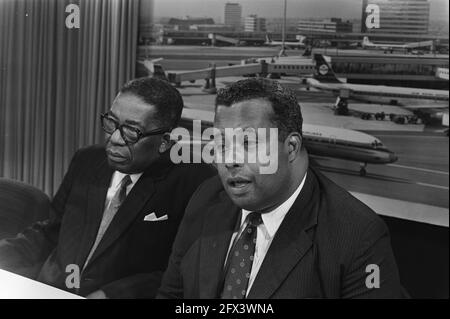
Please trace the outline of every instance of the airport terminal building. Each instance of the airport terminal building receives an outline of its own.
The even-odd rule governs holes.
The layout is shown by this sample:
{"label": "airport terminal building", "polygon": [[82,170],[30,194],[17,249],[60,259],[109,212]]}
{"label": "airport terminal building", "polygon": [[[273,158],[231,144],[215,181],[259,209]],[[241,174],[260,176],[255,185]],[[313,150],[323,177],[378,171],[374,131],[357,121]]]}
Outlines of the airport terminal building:
{"label": "airport terminal building", "polygon": [[302,34],[307,34],[317,32],[335,33],[342,32],[346,33],[348,32],[352,32],[353,24],[348,21],[343,21],[339,18],[331,18],[329,19],[303,19],[299,20],[297,27],[298,32]]}

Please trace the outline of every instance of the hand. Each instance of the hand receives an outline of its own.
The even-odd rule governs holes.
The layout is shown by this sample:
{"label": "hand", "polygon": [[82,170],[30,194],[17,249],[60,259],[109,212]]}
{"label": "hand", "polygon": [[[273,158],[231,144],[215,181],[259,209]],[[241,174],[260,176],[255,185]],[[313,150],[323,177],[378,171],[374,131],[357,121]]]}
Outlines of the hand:
{"label": "hand", "polygon": [[97,290],[86,296],[87,299],[108,299],[104,292],[101,290]]}

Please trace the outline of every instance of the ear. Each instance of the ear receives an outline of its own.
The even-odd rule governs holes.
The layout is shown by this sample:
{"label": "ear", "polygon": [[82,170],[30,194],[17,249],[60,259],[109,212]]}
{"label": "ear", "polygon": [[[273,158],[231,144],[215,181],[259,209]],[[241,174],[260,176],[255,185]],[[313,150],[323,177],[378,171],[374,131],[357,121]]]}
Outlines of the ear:
{"label": "ear", "polygon": [[173,145],[176,142],[172,140],[171,137],[170,133],[164,133],[161,138],[161,143],[159,147],[159,153],[164,153],[169,150]]}
{"label": "ear", "polygon": [[294,161],[299,155],[302,147],[302,137],[299,133],[295,132],[291,133],[291,135],[290,133],[286,139],[286,141],[288,149],[288,157],[290,162]]}

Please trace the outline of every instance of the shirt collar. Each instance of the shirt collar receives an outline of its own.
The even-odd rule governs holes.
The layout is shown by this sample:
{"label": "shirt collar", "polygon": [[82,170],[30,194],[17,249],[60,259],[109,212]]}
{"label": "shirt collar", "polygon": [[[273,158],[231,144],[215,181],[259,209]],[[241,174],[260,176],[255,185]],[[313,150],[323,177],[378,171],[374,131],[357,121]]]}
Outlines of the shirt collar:
{"label": "shirt collar", "polygon": [[[292,195],[284,202],[279,206],[273,210],[267,213],[261,214],[264,225],[267,230],[270,237],[274,236],[282,222],[286,214],[287,214],[297,198],[303,187],[306,179],[306,172],[300,184]],[[246,218],[251,212],[244,209],[242,209],[241,226],[245,222]]]}
{"label": "shirt collar", "polygon": [[131,179],[133,185],[137,182],[143,173],[131,174],[125,174],[121,172],[117,171],[115,171],[112,178],[111,187],[115,188],[119,187],[120,184],[123,179],[126,175],[129,175]]}

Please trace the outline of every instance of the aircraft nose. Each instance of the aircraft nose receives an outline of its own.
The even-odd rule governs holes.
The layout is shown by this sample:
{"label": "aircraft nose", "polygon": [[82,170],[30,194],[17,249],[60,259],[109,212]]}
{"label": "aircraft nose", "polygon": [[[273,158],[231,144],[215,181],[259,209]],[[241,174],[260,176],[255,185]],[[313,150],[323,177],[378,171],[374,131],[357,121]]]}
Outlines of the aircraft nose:
{"label": "aircraft nose", "polygon": [[398,159],[399,158],[395,155],[396,154],[391,152],[389,155],[389,159],[390,163],[396,162]]}

